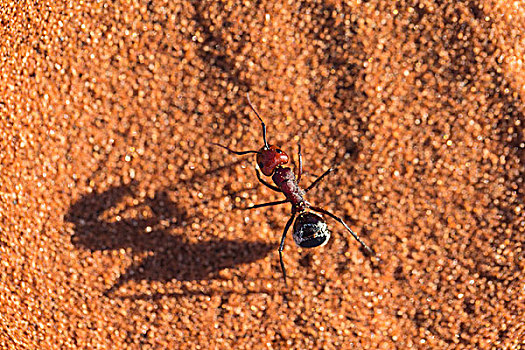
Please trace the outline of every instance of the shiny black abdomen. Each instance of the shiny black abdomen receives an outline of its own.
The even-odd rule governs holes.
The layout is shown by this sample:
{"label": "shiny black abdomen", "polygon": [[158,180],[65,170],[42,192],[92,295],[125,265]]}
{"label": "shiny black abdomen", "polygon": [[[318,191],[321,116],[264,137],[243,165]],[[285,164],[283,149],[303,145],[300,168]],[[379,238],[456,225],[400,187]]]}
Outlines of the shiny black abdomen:
{"label": "shiny black abdomen", "polygon": [[330,237],[330,232],[323,218],[318,214],[306,211],[307,212],[300,213],[296,220],[294,225],[293,236],[294,242],[299,246],[305,248],[311,248],[321,246],[327,243]]}

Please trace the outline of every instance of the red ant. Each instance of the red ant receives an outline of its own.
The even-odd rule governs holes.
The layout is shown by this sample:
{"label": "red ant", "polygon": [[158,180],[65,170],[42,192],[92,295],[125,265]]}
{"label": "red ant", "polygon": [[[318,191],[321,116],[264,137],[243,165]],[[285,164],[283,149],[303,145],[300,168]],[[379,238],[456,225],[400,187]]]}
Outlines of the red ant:
{"label": "red ant", "polygon": [[299,185],[302,173],[302,163],[301,148],[299,144],[297,178],[290,167],[282,166],[289,162],[289,156],[275,145],[269,145],[266,138],[266,126],[251,102],[247,93],[248,103],[260,121],[262,126],[264,145],[259,151],[235,151],[225,146],[216,143],[212,143],[238,155],[256,154],[257,165],[264,175],[272,178],[275,185],[270,184],[262,178],[258,169],[256,168],[257,177],[260,182],[272,190],[283,193],[287,199],[250,206],[243,209],[252,209],[288,203],[292,203],[292,215],[286,224],[283,232],[279,249],[280,263],[285,283],[286,285],[286,273],[282,253],[287,232],[297,216],[293,229],[293,239],[298,246],[305,248],[311,248],[325,245],[330,237],[330,232],[322,216],[313,212],[324,214],[334,219],[343,225],[351,234],[371,255],[375,256],[374,251],[359,238],[341,218],[322,208],[313,206],[304,199],[305,194],[321,182],[329,173],[333,172],[335,168],[328,169],[304,190]]}

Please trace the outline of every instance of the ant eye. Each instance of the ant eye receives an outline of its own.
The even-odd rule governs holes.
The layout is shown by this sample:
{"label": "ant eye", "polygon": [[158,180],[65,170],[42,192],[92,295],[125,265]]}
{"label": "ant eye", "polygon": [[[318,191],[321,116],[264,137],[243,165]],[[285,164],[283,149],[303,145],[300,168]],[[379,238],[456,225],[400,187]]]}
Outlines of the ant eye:
{"label": "ant eye", "polygon": [[280,154],[284,153],[281,151],[283,150],[278,149],[275,151]]}

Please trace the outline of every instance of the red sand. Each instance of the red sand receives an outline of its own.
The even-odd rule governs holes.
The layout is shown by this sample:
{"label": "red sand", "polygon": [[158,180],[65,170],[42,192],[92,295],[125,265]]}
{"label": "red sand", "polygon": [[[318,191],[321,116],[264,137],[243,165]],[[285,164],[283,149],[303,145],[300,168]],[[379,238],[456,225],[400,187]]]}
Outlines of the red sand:
{"label": "red sand", "polygon": [[[274,349],[408,349],[524,349],[525,337],[525,174],[524,104],[525,100],[525,3],[490,0],[471,2],[353,0],[341,5],[337,0],[316,3],[157,1],[131,2],[24,2],[0,5],[0,347],[8,349],[159,349],[163,348]],[[301,251],[288,236],[284,253],[290,288],[283,285],[277,249],[290,206],[243,212],[233,208],[282,198],[256,182],[253,156],[235,157],[208,142],[220,142],[238,150],[261,147],[261,129],[245,100],[247,91],[267,123],[269,140],[296,157],[298,141],[303,146],[304,186],[336,162],[340,168],[306,198],[342,216],[383,258],[379,265],[364,255],[357,243],[334,220],[327,221],[333,232],[331,242],[322,248]]]}

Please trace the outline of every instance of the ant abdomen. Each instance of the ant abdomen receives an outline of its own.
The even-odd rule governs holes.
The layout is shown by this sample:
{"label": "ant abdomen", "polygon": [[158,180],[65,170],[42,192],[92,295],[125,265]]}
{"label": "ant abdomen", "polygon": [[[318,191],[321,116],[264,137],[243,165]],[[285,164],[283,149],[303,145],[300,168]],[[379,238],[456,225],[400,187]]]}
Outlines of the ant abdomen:
{"label": "ant abdomen", "polygon": [[330,232],[322,216],[311,212],[304,212],[299,214],[294,224],[293,237],[294,240],[297,245],[304,248],[311,248],[321,246],[327,243],[330,237]]}

